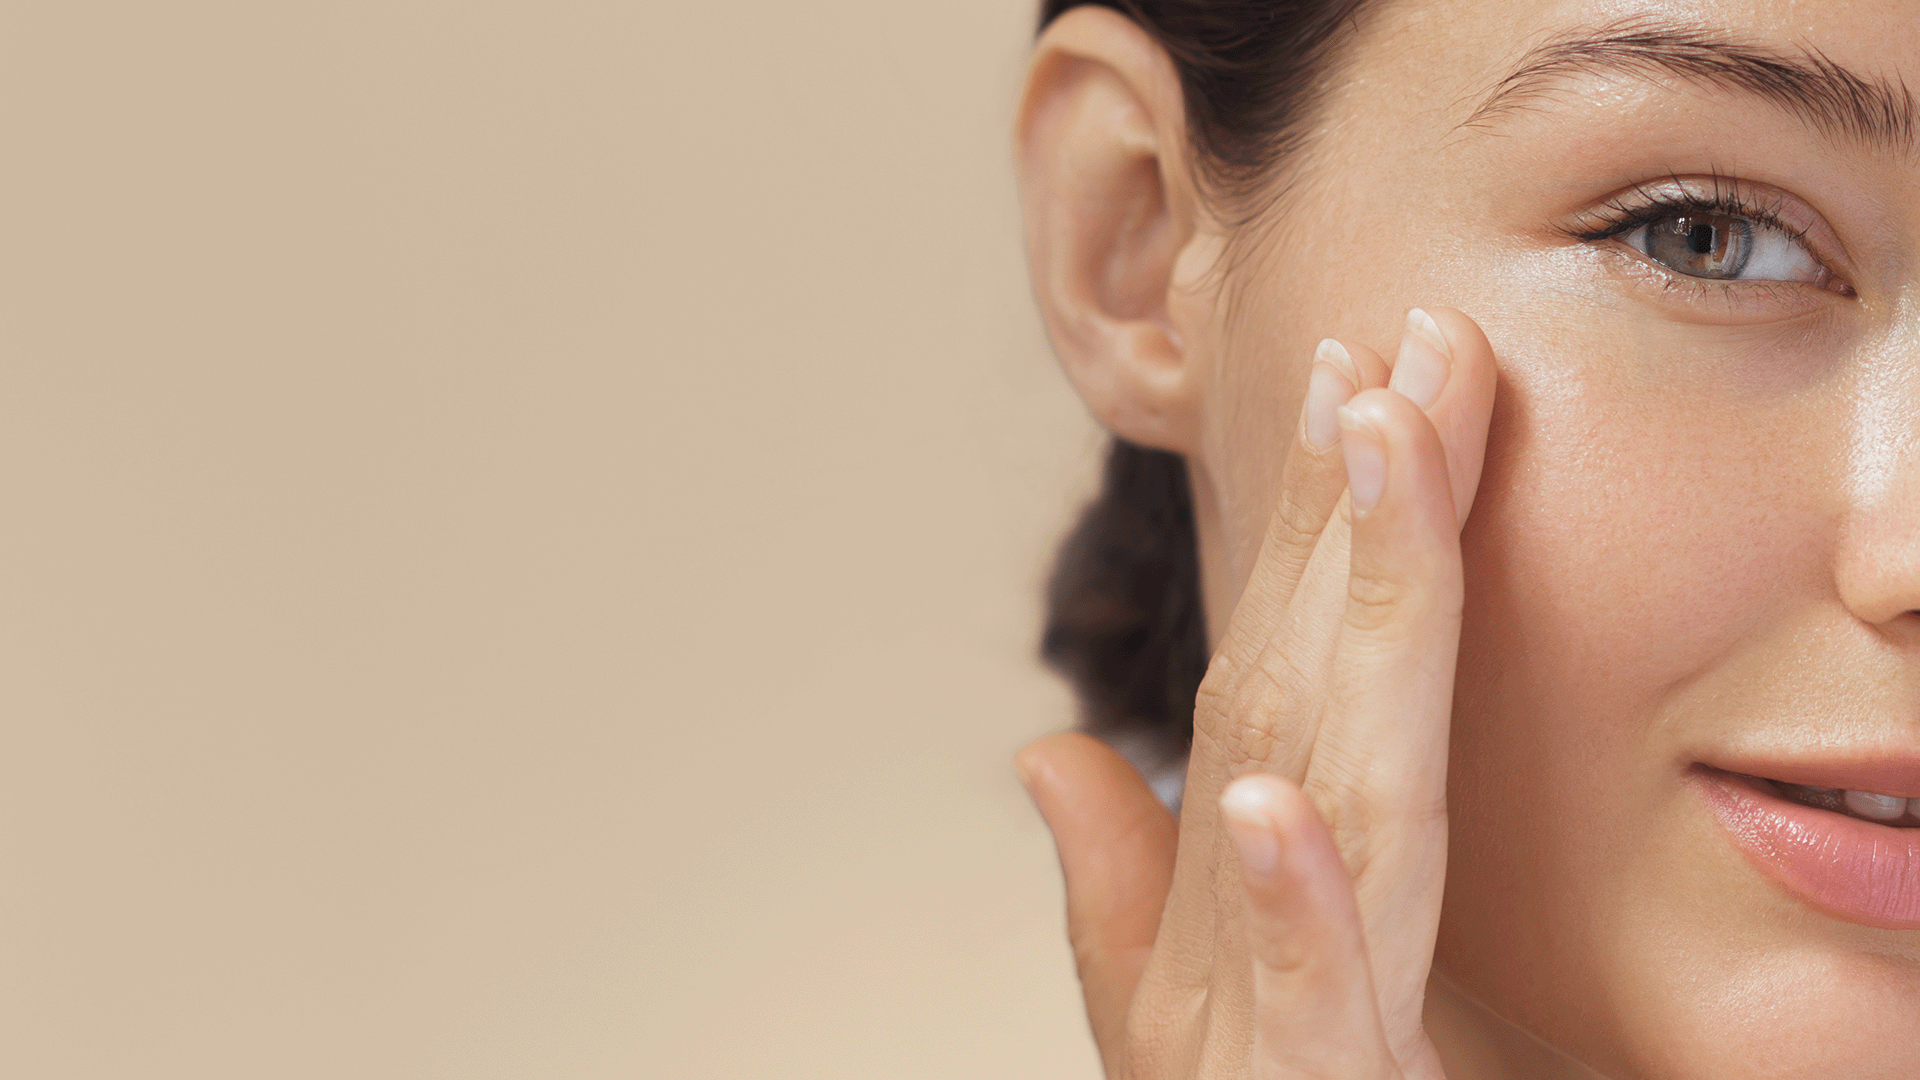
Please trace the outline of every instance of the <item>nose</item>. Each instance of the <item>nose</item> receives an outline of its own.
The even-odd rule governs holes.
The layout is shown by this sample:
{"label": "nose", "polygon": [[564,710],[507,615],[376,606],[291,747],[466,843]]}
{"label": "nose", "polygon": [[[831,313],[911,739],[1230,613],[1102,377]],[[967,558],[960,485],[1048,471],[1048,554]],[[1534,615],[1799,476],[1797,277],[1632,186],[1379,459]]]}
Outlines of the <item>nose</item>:
{"label": "nose", "polygon": [[1867,623],[1889,629],[1901,621],[1915,624],[1910,632],[1920,639],[1920,515],[1920,499],[1908,504],[1908,529],[1893,527],[1895,514],[1885,507],[1877,508],[1868,521],[1850,521],[1843,538],[1844,555],[1839,570],[1839,586],[1842,600],[1856,616]]}
{"label": "nose", "polygon": [[1847,506],[1839,528],[1836,574],[1840,597],[1856,617],[1872,625],[1920,639],[1920,367],[1909,358],[1894,374],[1861,396],[1855,411],[1854,435],[1847,464]]}

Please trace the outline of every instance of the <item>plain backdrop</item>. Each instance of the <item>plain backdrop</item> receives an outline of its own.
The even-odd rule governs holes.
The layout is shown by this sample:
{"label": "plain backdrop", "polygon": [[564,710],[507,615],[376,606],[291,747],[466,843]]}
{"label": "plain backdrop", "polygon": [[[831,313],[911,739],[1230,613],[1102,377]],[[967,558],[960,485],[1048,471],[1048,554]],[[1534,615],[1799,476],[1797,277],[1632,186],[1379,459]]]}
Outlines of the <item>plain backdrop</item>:
{"label": "plain backdrop", "polygon": [[1023,741],[1071,722],[1070,698],[1032,659],[1046,560],[1096,472],[1101,441],[1058,375],[1028,297],[1006,132],[1031,36],[1032,0],[317,2],[8,2],[0,12],[0,998],[0,1075],[18,1077],[1092,1078],[1098,1074],[1070,969],[1051,848],[1008,767]]}

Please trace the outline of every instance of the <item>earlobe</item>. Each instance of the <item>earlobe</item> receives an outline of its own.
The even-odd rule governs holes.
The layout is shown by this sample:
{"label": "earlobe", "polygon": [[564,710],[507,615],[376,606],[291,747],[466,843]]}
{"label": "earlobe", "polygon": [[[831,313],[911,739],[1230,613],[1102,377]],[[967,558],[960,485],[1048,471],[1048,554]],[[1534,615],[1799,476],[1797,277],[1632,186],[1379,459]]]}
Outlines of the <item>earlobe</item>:
{"label": "earlobe", "polygon": [[1089,6],[1073,9],[1051,24],[1038,44],[1018,117],[1016,143],[1030,263],[1036,292],[1049,333],[1070,379],[1096,417],[1118,436],[1142,445],[1188,454],[1195,444],[1196,371],[1188,326],[1194,305],[1170,303],[1183,253],[1194,241],[1197,203],[1186,158],[1184,109],[1177,76],[1166,53],[1138,26],[1110,9]]}

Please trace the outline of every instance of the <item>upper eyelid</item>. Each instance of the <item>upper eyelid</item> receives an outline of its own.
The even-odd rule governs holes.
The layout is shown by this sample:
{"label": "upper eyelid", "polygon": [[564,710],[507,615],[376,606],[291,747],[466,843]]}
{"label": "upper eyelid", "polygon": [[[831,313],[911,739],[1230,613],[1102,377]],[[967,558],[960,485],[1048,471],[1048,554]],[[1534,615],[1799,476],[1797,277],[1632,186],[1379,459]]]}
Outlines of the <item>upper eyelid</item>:
{"label": "upper eyelid", "polygon": [[1715,174],[1691,177],[1669,174],[1663,177],[1638,182],[1608,196],[1597,205],[1565,219],[1557,230],[1570,238],[1587,241],[1617,236],[1631,229],[1633,216],[1714,207],[1725,213],[1761,220],[1782,230],[1808,250],[1831,273],[1850,278],[1850,257],[1842,241],[1819,213],[1784,190]]}
{"label": "upper eyelid", "polygon": [[1778,228],[1798,239],[1807,239],[1807,228],[1783,215],[1777,206],[1755,202],[1742,194],[1729,192],[1705,193],[1682,189],[1653,193],[1636,188],[1632,195],[1612,196],[1601,205],[1607,210],[1587,210],[1577,217],[1583,220],[1597,223],[1597,227],[1578,231],[1576,235],[1594,239],[1626,231],[1638,225],[1675,213],[1709,211],[1756,220]]}
{"label": "upper eyelid", "polygon": [[1649,203],[1626,214],[1599,229],[1583,234],[1587,239],[1601,239],[1625,234],[1657,221],[1685,213],[1713,212],[1728,216],[1744,218],[1785,233],[1797,242],[1808,244],[1804,231],[1763,210],[1733,206],[1727,206],[1701,201],[1674,200]]}

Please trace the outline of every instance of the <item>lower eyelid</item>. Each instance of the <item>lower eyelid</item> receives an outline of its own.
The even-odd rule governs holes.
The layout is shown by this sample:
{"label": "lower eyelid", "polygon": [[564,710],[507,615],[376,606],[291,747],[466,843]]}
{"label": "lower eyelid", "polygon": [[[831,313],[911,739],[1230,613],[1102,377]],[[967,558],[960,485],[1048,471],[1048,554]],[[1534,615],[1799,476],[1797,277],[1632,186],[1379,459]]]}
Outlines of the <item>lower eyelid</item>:
{"label": "lower eyelid", "polygon": [[[1641,224],[1609,237],[1600,237],[1598,242],[1612,241],[1625,249],[1638,261],[1680,281],[1714,287],[1774,284],[1815,284],[1823,277],[1831,275],[1820,258],[1800,239],[1781,226],[1755,220],[1754,236],[1756,245],[1764,235],[1769,246],[1786,245],[1786,252],[1767,261],[1776,267],[1795,258],[1804,264],[1805,276],[1797,277],[1782,276],[1730,278],[1713,278],[1689,274],[1656,261],[1645,249],[1645,235],[1652,223]],[[1753,259],[1762,254],[1757,249],[1744,270],[1755,270]],[[1792,272],[1783,268],[1774,273]]]}
{"label": "lower eyelid", "polygon": [[1758,317],[1768,309],[1796,308],[1807,309],[1811,299],[1808,289],[1820,290],[1821,286],[1807,282],[1767,280],[1712,279],[1683,274],[1655,262],[1644,253],[1623,242],[1627,233],[1587,244],[1601,252],[1610,252],[1621,273],[1635,288],[1689,307],[1725,304],[1733,311],[1744,311]]}
{"label": "lower eyelid", "polygon": [[[1715,322],[1722,316],[1744,321],[1791,317],[1826,306],[1818,294],[1832,293],[1827,299],[1859,297],[1849,280],[1851,267],[1847,246],[1818,210],[1786,189],[1720,175],[1696,176],[1667,171],[1662,177],[1633,185],[1552,225],[1552,231],[1603,258],[1593,268],[1605,267],[1642,294],[1663,298],[1665,304],[1698,310]],[[1654,260],[1645,230],[1669,218],[1694,214],[1713,214],[1746,219],[1771,238],[1756,248],[1739,278],[1708,278],[1687,274]],[[1778,241],[1793,245],[1791,253],[1773,248]]]}

